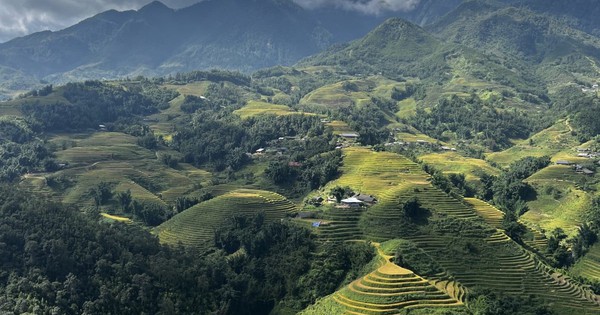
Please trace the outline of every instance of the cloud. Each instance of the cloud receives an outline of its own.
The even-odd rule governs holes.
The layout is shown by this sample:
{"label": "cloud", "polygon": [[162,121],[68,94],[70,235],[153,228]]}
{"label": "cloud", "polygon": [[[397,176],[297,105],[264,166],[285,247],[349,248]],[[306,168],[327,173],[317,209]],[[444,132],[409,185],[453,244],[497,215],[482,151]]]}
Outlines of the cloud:
{"label": "cloud", "polygon": [[[22,36],[38,31],[49,30],[57,30],[65,28],[93,15],[111,9],[121,10],[138,9],[153,0],[0,0],[0,42],[4,42],[15,37]],[[162,0],[166,5],[173,8],[179,8],[188,6],[201,0]]]}
{"label": "cloud", "polygon": [[298,4],[306,8],[312,9],[322,7],[335,7],[346,10],[362,12],[366,14],[379,14],[391,11],[409,11],[415,8],[421,0],[293,0]]}

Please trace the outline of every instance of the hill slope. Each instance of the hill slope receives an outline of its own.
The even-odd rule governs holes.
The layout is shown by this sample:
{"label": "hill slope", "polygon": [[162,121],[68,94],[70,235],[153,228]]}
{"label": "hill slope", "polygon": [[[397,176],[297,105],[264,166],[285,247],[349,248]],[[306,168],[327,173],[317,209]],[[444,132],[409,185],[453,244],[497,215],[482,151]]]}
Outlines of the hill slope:
{"label": "hill slope", "polygon": [[228,219],[236,215],[255,215],[264,211],[266,221],[273,221],[285,218],[287,214],[295,211],[295,205],[279,194],[263,191],[242,189],[234,191],[199,204],[179,214],[155,229],[162,243],[175,244],[180,242],[184,245],[202,247],[213,240],[214,230],[226,224]]}

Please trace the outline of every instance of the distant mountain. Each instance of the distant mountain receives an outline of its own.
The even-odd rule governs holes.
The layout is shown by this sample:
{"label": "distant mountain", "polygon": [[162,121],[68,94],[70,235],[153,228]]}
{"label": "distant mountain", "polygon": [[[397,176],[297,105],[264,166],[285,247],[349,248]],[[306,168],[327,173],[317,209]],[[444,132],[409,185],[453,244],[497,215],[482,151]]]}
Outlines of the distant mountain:
{"label": "distant mountain", "polygon": [[15,39],[0,45],[0,73],[6,74],[17,71],[36,80],[63,82],[80,79],[143,75],[162,75],[200,69],[217,68],[249,71],[275,65],[289,65],[306,56],[320,51],[333,43],[350,40],[362,36],[382,21],[384,17],[369,17],[354,13],[342,13],[331,10],[305,10],[290,0],[209,0],[176,11],[159,2],[153,2],[137,11],[118,12],[113,10],[96,15],[64,30],[54,32],[46,31]]}
{"label": "distant mountain", "polygon": [[420,27],[412,23],[399,18],[391,18],[362,38],[348,44],[335,46],[328,50],[302,61],[299,65],[322,65],[341,66],[354,73],[361,74],[367,74],[371,72],[383,72],[395,74],[405,73],[411,75],[417,75],[416,71],[420,71],[422,65],[430,58],[435,58],[440,50],[446,46],[443,42],[437,39]]}
{"label": "distant mountain", "polygon": [[552,14],[533,11],[527,6],[518,3],[514,6],[486,1],[467,1],[435,23],[426,28],[441,39],[468,46],[489,54],[495,55],[517,67],[528,67],[537,72],[539,77],[549,83],[562,83],[576,80],[585,77],[596,78],[599,74],[596,69],[600,61],[600,38],[579,29],[572,23]]}

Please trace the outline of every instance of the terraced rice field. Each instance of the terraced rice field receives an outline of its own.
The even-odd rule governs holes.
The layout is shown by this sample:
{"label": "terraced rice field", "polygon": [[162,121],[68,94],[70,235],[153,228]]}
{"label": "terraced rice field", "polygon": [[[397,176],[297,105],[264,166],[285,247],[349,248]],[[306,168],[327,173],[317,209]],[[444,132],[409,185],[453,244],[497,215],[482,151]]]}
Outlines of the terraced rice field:
{"label": "terraced rice field", "polygon": [[346,309],[346,314],[366,315],[379,314],[397,314],[402,310],[426,308],[455,307],[463,307],[463,303],[458,299],[451,296],[446,292],[435,286],[433,281],[429,281],[407,269],[398,266],[391,262],[391,256],[387,256],[378,250],[383,262],[378,269],[355,281],[334,295],[332,299]]}
{"label": "terraced rice field", "polygon": [[[415,182],[426,185],[428,176],[417,164],[399,155],[385,152],[374,152],[365,148],[352,147],[344,150],[344,157],[342,169],[342,176],[325,187],[324,191],[328,191],[335,186],[350,186],[354,191],[376,196],[380,203],[385,203],[393,195],[393,191],[397,190],[408,182]],[[325,219],[332,223],[328,226],[319,227],[318,231],[323,240],[340,241],[360,239],[364,237],[358,223],[365,210],[355,209],[341,209],[333,208],[324,213]]]}
{"label": "terraced rice field", "polygon": [[500,229],[502,228],[502,224],[504,213],[486,202],[475,198],[465,198],[464,200],[470,205],[472,206],[479,216],[483,218],[485,222],[495,228]]}
{"label": "terraced rice field", "polygon": [[227,223],[227,220],[236,215],[245,215],[252,216],[264,211],[266,221],[274,221],[283,219],[289,214],[297,211],[296,206],[284,197],[273,192],[254,190],[240,189],[201,203],[179,214],[157,227],[154,231],[159,237],[162,243],[173,244],[181,243],[193,247],[203,247],[213,240],[215,230]]}
{"label": "terraced rice field", "polygon": [[[365,215],[367,220],[379,220],[379,222],[392,222],[396,221],[401,222],[406,220],[403,214],[399,209],[398,204],[415,196],[424,208],[432,210],[438,215],[442,215],[462,219],[476,219],[478,218],[474,211],[461,202],[449,196],[445,193],[429,184],[406,184],[393,189],[391,189],[381,194],[382,200],[377,204],[369,208]],[[384,241],[398,237],[398,231],[387,229],[370,229],[369,231],[365,231],[366,237],[371,240],[380,241]],[[404,231],[403,235],[407,235],[411,231]],[[412,231],[416,234],[420,231]]]}
{"label": "terraced rice field", "polygon": [[[502,232],[498,231],[485,239],[485,245],[475,245],[479,253],[475,255],[456,255],[447,250],[455,240],[432,235],[425,235],[408,238],[433,257],[450,274],[460,283],[468,288],[487,288],[514,295],[533,295],[547,302],[555,308],[563,310],[567,314],[598,314],[600,310],[600,299],[590,291],[576,284],[564,276],[551,270],[538,260],[535,256],[519,247]],[[477,240],[473,239],[471,244],[477,244]]]}
{"label": "terraced rice field", "polygon": [[233,113],[238,115],[243,119],[259,115],[268,115],[266,114],[275,115],[280,115],[299,114],[292,111],[288,106],[282,105],[273,104],[259,101],[249,101],[247,105],[238,110]]}
{"label": "terraced rice field", "polygon": [[332,207],[332,208],[324,212],[324,221],[331,222],[327,225],[322,226],[317,229],[317,232],[320,238],[327,241],[337,242],[355,240],[360,240],[364,238],[359,226],[359,220],[364,210],[360,209],[344,208],[336,208]]}
{"label": "terraced rice field", "polygon": [[[490,225],[498,229],[502,229],[502,221],[504,216],[503,212],[486,202],[475,198],[465,198],[465,201],[470,204],[477,213],[480,216]],[[527,222],[522,222],[527,228],[527,233],[524,240],[525,244],[538,251],[540,254],[545,255],[548,244],[548,240],[544,234],[537,229],[527,225]]]}
{"label": "terraced rice field", "polygon": [[[521,216],[521,220],[529,225],[538,226],[547,231],[551,231],[557,228],[561,228],[569,235],[575,235],[577,232],[577,228],[583,221],[583,217],[591,203],[592,199],[591,195],[579,189],[573,184],[565,182],[530,182],[536,190],[537,196],[535,200],[526,202],[530,210]],[[562,196],[557,199],[551,194],[546,194],[545,191],[548,186],[560,191]]]}
{"label": "terraced rice field", "polygon": [[421,170],[420,166],[404,157],[397,154],[386,152],[375,152],[366,148],[356,147],[352,147],[343,150],[344,157],[341,177],[327,185],[326,190],[336,186],[350,186],[354,191],[377,196],[389,189],[394,188],[400,184],[407,182],[426,184],[429,176],[425,172]]}
{"label": "terraced rice field", "polygon": [[551,165],[534,174],[526,180],[529,182],[566,182],[575,183],[579,181],[586,176],[576,173],[572,166],[556,165]]}
{"label": "terraced rice field", "polygon": [[423,162],[429,164],[442,171],[443,173],[448,174],[453,173],[458,174],[460,173],[465,175],[467,181],[475,181],[480,179],[476,174],[476,172],[484,172],[491,175],[499,175],[499,170],[493,167],[483,160],[465,157],[455,152],[445,152],[443,153],[434,153],[425,155],[419,157]]}
{"label": "terraced rice field", "polygon": [[528,156],[540,157],[546,155],[553,156],[562,151],[569,151],[580,144],[576,137],[572,135],[567,121],[562,120],[558,122],[554,125],[532,136],[531,139],[533,145],[530,145],[529,139],[520,141],[514,146],[504,151],[496,153],[489,154],[486,159],[505,166],[515,161]]}
{"label": "terraced rice field", "polygon": [[600,244],[594,244],[585,256],[574,265],[570,271],[574,274],[583,277],[593,280],[598,281],[600,280]]}

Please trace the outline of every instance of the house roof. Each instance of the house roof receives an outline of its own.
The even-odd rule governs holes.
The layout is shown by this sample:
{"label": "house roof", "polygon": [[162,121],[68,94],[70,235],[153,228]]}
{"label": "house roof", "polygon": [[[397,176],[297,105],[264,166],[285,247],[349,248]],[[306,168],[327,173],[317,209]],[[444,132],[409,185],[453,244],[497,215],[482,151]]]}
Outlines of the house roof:
{"label": "house roof", "polygon": [[570,161],[562,160],[557,160],[556,163],[557,164],[569,165],[572,164]]}
{"label": "house roof", "polygon": [[350,138],[356,138],[360,136],[356,133],[341,133],[340,135],[341,137]]}
{"label": "house roof", "polygon": [[374,202],[376,199],[372,196],[364,194],[360,194],[356,196],[354,196],[354,197],[359,200],[365,202]]}
{"label": "house roof", "polygon": [[581,171],[585,174],[594,174],[594,173],[593,171],[586,168],[585,168]]}
{"label": "house roof", "polygon": [[351,197],[346,199],[341,200],[342,203],[353,204],[351,203],[358,204],[362,203],[364,202],[360,200],[355,197]]}

